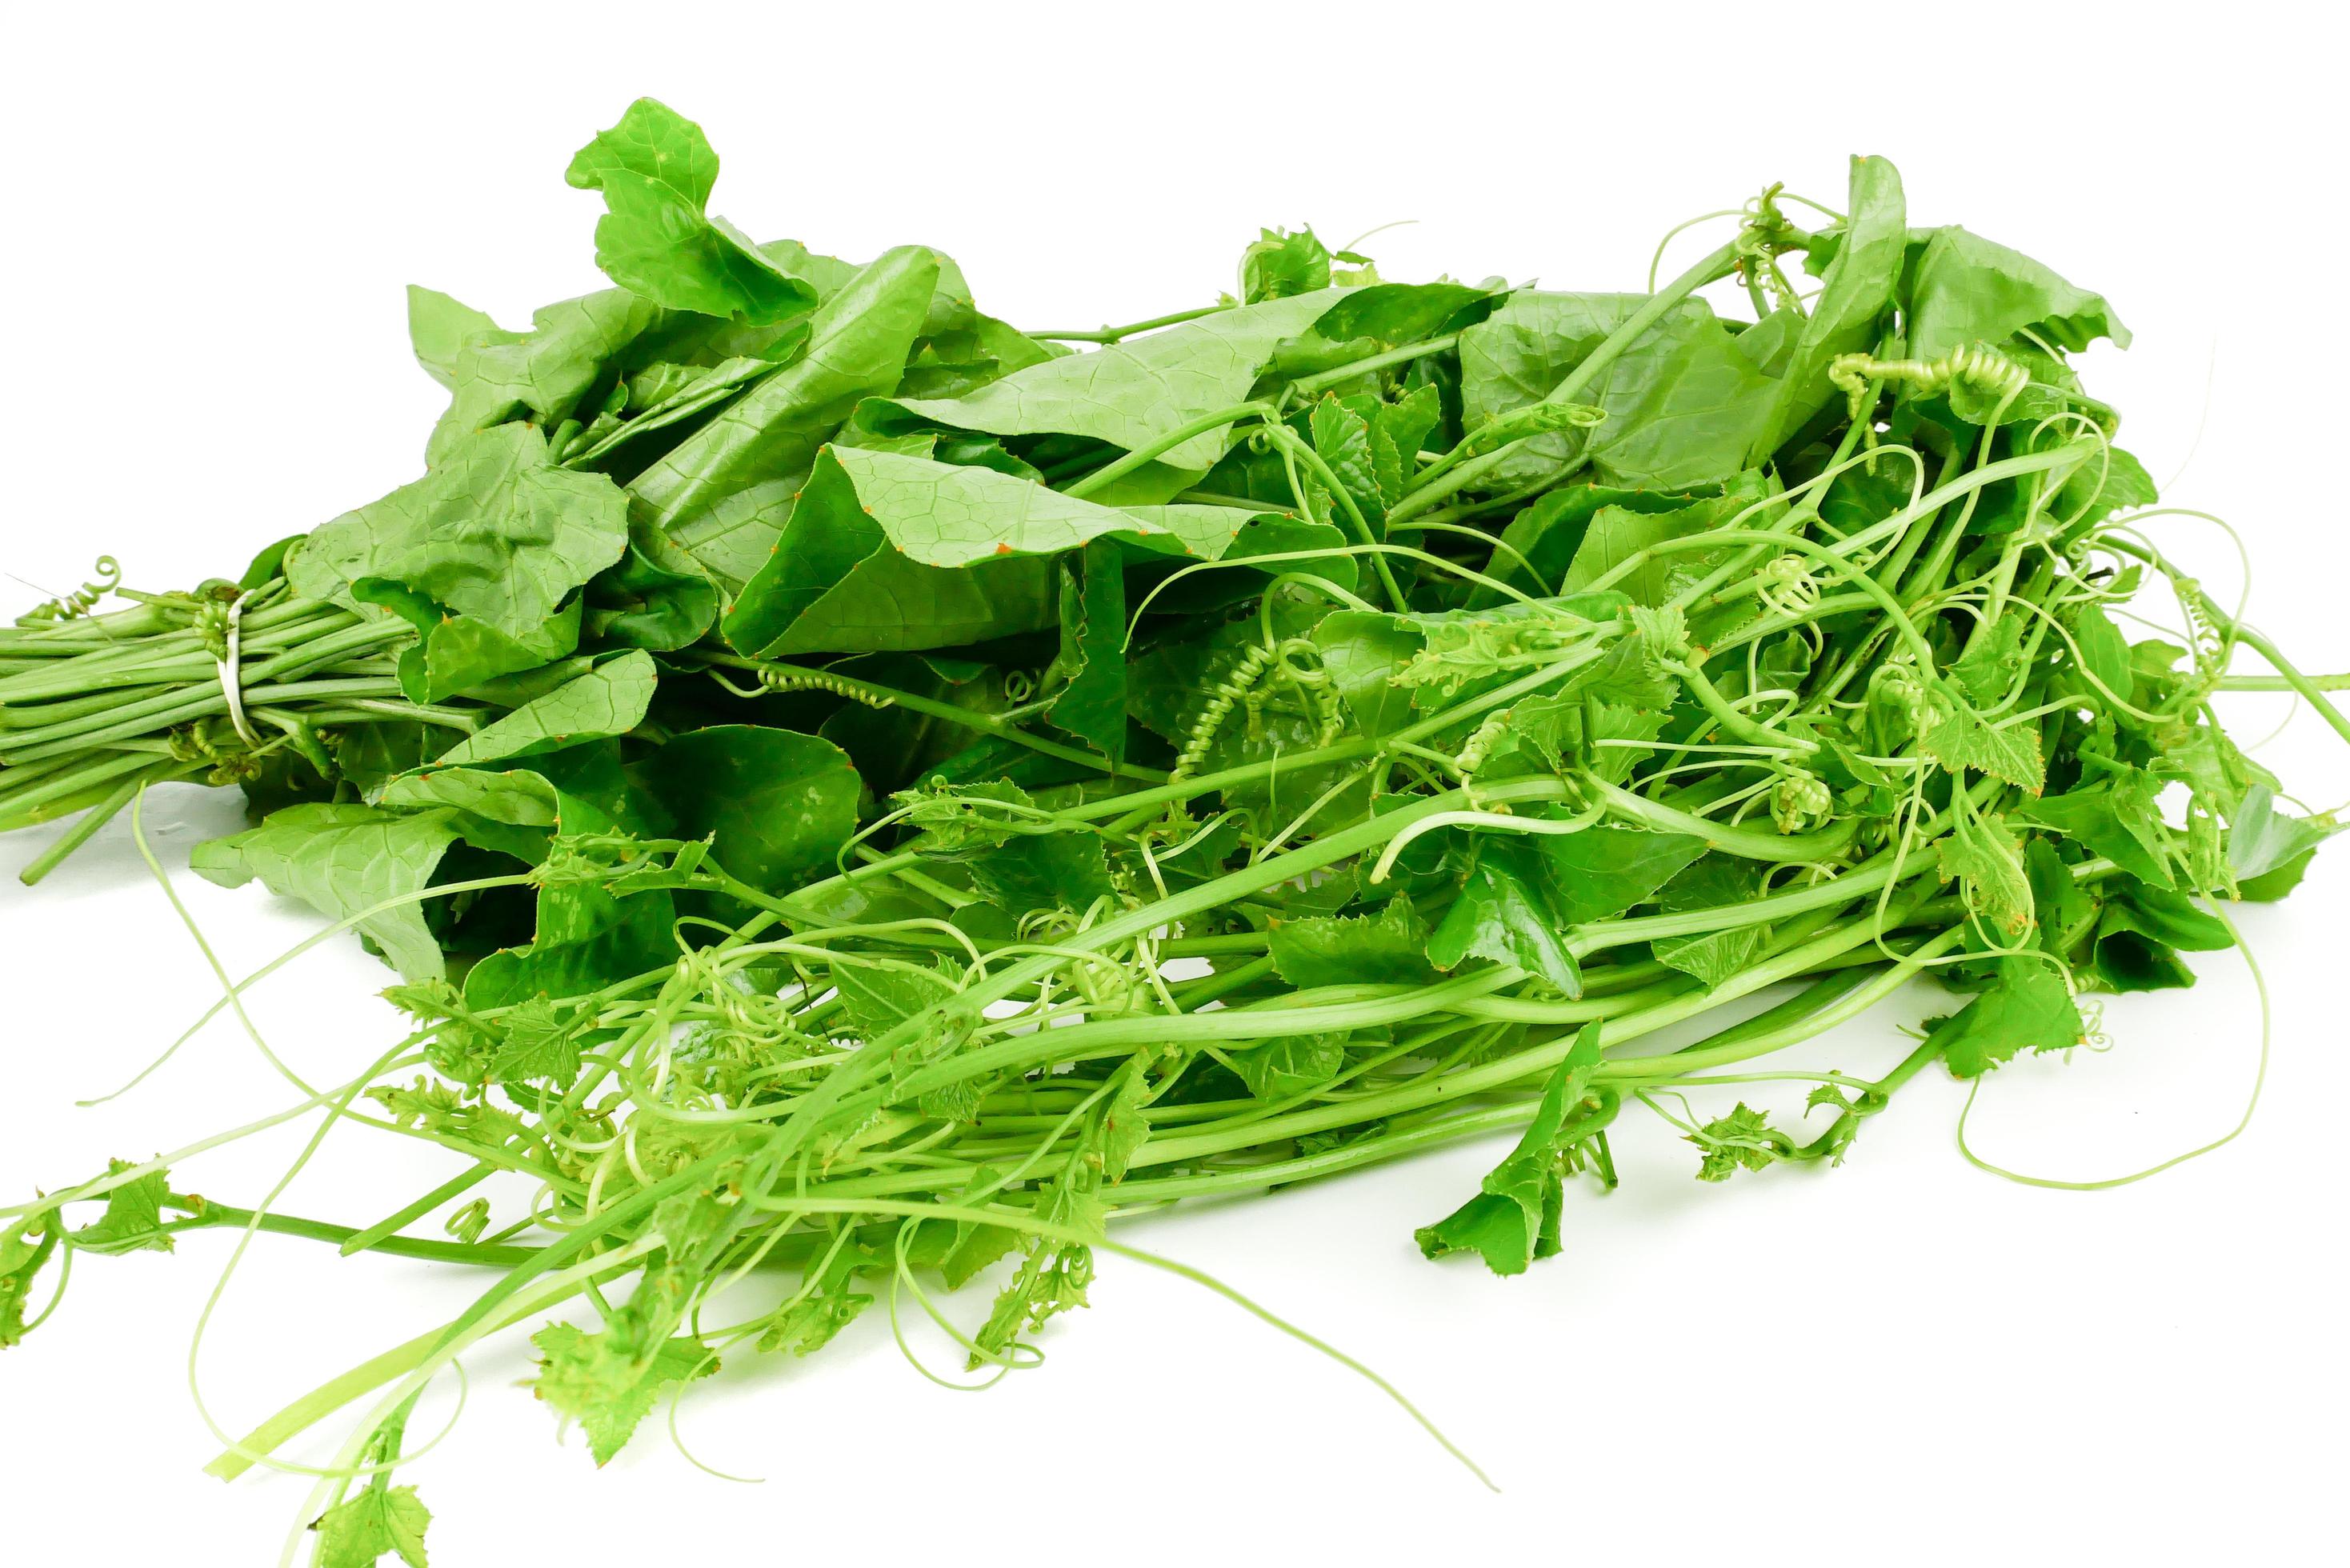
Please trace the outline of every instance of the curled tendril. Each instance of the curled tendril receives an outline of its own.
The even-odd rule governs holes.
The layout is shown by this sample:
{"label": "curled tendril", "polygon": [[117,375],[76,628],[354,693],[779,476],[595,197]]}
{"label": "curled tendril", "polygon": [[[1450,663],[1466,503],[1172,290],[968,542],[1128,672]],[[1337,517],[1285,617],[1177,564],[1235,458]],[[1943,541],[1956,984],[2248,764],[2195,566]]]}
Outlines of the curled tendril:
{"label": "curled tendril", "polygon": [[759,685],[770,692],[782,693],[801,691],[826,691],[880,711],[894,705],[895,699],[875,693],[861,682],[826,670],[764,666],[753,672]]}
{"label": "curled tendril", "polygon": [[17,626],[32,628],[81,618],[89,615],[99,601],[120,586],[121,571],[119,562],[111,556],[99,556],[93,566],[94,576],[74,592],[48,601],[17,618]]}
{"label": "curled tendril", "polygon": [[1248,701],[1274,661],[1276,650],[1263,644],[1251,644],[1211,690],[1207,701],[1187,732],[1185,744],[1170,776],[1178,781],[1196,773],[1236,705]]}
{"label": "curled tendril", "polygon": [[2007,406],[2033,384],[2030,373],[2022,365],[2001,351],[1978,342],[1956,348],[1932,359],[1880,360],[1865,352],[1838,355],[1829,364],[1830,383],[1846,394],[1850,421],[1864,431],[1864,444],[1872,449],[1876,446],[1871,383],[1889,381],[1903,383],[1922,397],[1962,384],[1998,400],[1988,424],[1997,425]]}

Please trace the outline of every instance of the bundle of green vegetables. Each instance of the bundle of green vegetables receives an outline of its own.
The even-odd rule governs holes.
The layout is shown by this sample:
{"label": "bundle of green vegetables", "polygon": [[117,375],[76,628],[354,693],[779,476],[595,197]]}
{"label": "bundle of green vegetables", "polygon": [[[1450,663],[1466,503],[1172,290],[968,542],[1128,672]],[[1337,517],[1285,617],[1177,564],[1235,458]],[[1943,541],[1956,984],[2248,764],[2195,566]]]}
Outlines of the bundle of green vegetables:
{"label": "bundle of green vegetables", "polygon": [[[221,1458],[230,1474],[373,1395],[304,1518],[328,1568],[423,1556],[424,1506],[393,1474],[426,1380],[485,1334],[587,1301],[601,1325],[542,1328],[536,1390],[607,1459],[649,1410],[728,1354],[817,1350],[881,1293],[911,1294],[983,1370],[1026,1366],[1045,1320],[1086,1301],[1108,1220],[1181,1199],[1269,1190],[1462,1138],[1520,1135],[1477,1192],[1430,1195],[1417,1241],[1512,1274],[1561,1249],[1568,1185],[1612,1186],[1610,1128],[1636,1103],[1695,1144],[1701,1179],[1844,1156],[1864,1122],[1930,1063],[1963,1077],[2085,1039],[2085,995],[2190,983],[2180,952],[2232,945],[2225,901],[2288,892],[2334,821],[2298,812],[2214,719],[2222,687],[2289,687],[2350,740],[2328,691],[2177,570],[2138,529],[2157,496],[2066,357],[2125,332],[2104,299],[1962,228],[1909,229],[1893,167],[1856,159],[1843,212],[1765,192],[1724,243],[1662,287],[1614,295],[1390,280],[1310,233],[1267,233],[1243,253],[1237,295],[1121,329],[1023,333],[979,311],[951,261],[913,245],[860,265],[744,236],[705,211],[718,163],[697,127],[646,99],[576,156],[568,179],[603,195],[597,258],[619,287],[549,306],[516,333],[438,293],[411,295],[416,355],[452,394],[420,479],[189,592],[130,593],[113,572],[0,633],[0,827],[84,814],[26,873],[34,880],[158,781],[240,784],[258,825],[194,852],[201,874],[305,899],[397,968],[407,1036],[279,1113],[441,1144],[461,1161],[451,1179],[348,1226],[202,1199],[149,1160],[0,1212],[0,1345],[21,1337],[63,1261],[225,1226],[484,1267],[492,1280],[465,1313],[320,1387]],[[1881,1076],[1741,1070],[1867,1009],[1925,973],[1957,999]],[[2120,607],[2159,578],[2188,621],[2178,641],[2124,636]],[[1778,1122],[1721,1088],[1778,1080],[1810,1093]],[[964,1322],[925,1293],[986,1276],[993,1304]],[[1754,319],[1719,317],[1698,291],[1735,279]],[[1697,1018],[1714,1032],[1664,1051],[1650,1037]],[[2276,673],[2230,677],[2240,646]]]}

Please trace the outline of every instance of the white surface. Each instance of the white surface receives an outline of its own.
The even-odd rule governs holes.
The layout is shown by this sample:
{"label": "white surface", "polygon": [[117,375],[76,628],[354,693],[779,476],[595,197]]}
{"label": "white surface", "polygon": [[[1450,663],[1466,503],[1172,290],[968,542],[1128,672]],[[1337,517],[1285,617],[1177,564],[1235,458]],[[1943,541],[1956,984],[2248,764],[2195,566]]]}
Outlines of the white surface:
{"label": "white surface", "polygon": [[[490,11],[407,6],[376,28],[313,8],[266,19],[18,6],[0,25],[0,132],[13,151],[0,288],[10,312],[0,570],[63,590],[106,548],[141,582],[192,582],[413,475],[441,393],[407,358],[400,285],[427,282],[521,325],[534,305],[592,287],[593,197],[563,186],[567,156],[642,91],[702,119],[725,161],[715,206],[747,229],[856,256],[916,239],[954,254],[988,308],[1021,324],[1073,327],[1190,306],[1221,287],[1255,224],[1313,222],[1328,239],[1409,217],[1369,246],[1388,271],[1637,287],[1659,233],[1779,178],[1833,201],[1851,150],[1894,157],[1919,223],[1960,221],[2108,294],[2139,336],[2086,366],[2158,481],[2194,456],[2172,499],[2229,515],[2261,566],[2252,613],[2314,668],[2350,669],[2334,283],[2350,233],[2338,195],[2340,40],[2231,5],[2222,36],[2183,39],[2141,7],[1971,5],[1894,24],[1886,9],[1656,7],[1638,29],[1573,6],[1081,8],[983,30],[983,6]],[[1409,1232],[1457,1202],[1495,1155],[1475,1146],[1243,1207],[1148,1220],[1134,1239],[1212,1271],[1378,1366],[1488,1467],[1506,1490],[1489,1497],[1360,1382],[1181,1282],[1106,1261],[1092,1310],[1053,1327],[1049,1367],[975,1399],[944,1395],[899,1364],[878,1311],[813,1363],[746,1360],[694,1393],[681,1428],[701,1458],[766,1483],[730,1486],[686,1465],[654,1428],[603,1474],[525,1392],[515,1351],[476,1356],[463,1423],[410,1474],[436,1512],[432,1562],[824,1560],[1412,1561],[1440,1551],[1499,1562],[2297,1563],[2334,1556],[2341,1434],[2339,1111],[2350,1099],[2342,983],[2350,853],[2334,850],[2291,904],[2242,912],[2277,1004],[2269,1094],[2245,1138],[2150,1183],[2092,1195],[2026,1190],[1970,1170],[1950,1147],[1960,1089],[1930,1072],[1866,1130],[1846,1167],[1698,1185],[1692,1151],[1653,1125],[1621,1135],[1622,1191],[1571,1200],[1569,1253],[1512,1282],[1419,1260]],[[264,1562],[307,1483],[202,1479],[213,1446],[181,1386],[189,1331],[229,1242],[207,1234],[174,1256],[86,1261],[63,1312],[0,1366],[0,1488],[16,1564]],[[37,893],[0,888],[0,1192],[13,1198],[245,1119],[289,1096],[233,1029],[214,1029],[129,1100],[71,1110],[143,1064],[207,998],[208,975],[117,826]],[[2114,1050],[2000,1072],[1974,1122],[1985,1155],[2056,1176],[2131,1169],[2230,1126],[2251,1082],[2259,1019],[2242,964],[2211,955],[2197,989],[2109,1005]],[[201,1367],[229,1427],[450,1313],[469,1289],[458,1272],[265,1239],[230,1290]],[[260,993],[272,1044],[320,1076],[349,1071],[388,1036],[377,965],[338,942]],[[445,1170],[416,1149],[331,1143],[286,1207],[362,1221]],[[315,927],[303,911],[179,877],[192,911],[239,972]],[[2320,807],[2350,796],[2350,755],[2305,716],[2261,754]],[[1938,997],[1919,991],[1804,1055],[1862,1072],[1890,1063]],[[184,1168],[183,1183],[240,1202],[263,1189],[299,1141],[273,1136]],[[167,864],[236,820],[233,798],[185,790],[152,802],[151,830]],[[2156,526],[2215,584],[2235,581],[2220,536],[2181,522]],[[47,839],[0,840],[11,876]],[[2236,704],[2255,736],[2285,704]]]}

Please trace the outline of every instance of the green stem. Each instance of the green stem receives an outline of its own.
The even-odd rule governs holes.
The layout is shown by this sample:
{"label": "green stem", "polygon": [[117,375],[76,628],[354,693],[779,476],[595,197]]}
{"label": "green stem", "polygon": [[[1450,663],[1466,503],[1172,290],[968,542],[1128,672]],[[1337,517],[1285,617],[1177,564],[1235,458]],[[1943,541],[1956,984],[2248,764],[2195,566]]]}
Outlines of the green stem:
{"label": "green stem", "polygon": [[1062,493],[1074,498],[1088,497],[1186,441],[1253,415],[1270,421],[1277,416],[1270,404],[1252,400],[1197,417],[1160,434],[1064,488]]}
{"label": "green stem", "polygon": [[125,777],[105,799],[85,811],[81,817],[51,846],[19,872],[19,881],[28,887],[37,884],[130,803],[150,780],[148,774],[140,771]]}
{"label": "green stem", "polygon": [[1235,307],[1231,302],[1214,305],[1179,312],[1119,327],[1106,326],[1095,330],[1077,330],[1026,331],[1024,336],[1039,340],[1085,342],[1113,346],[1124,337],[1197,319]]}

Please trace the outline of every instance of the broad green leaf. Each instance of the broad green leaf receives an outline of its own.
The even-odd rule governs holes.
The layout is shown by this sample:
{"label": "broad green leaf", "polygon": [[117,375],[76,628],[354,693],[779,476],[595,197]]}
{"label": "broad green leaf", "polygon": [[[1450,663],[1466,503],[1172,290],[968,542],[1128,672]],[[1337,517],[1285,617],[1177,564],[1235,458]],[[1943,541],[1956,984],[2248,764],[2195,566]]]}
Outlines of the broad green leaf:
{"label": "broad green leaf", "polygon": [[434,427],[425,450],[428,464],[436,468],[471,435],[525,418],[547,431],[581,410],[580,400],[607,378],[609,362],[657,323],[661,314],[652,304],[625,290],[612,289],[545,306],[535,313],[529,333],[500,330],[485,317],[430,290],[411,291],[411,334],[421,360],[452,393],[450,404]]}
{"label": "broad green leaf", "polygon": [[1550,867],[1555,909],[1569,925],[1612,918],[1644,901],[1706,850],[1705,841],[1695,836],[1600,823],[1573,834],[1542,836],[1535,840]]}
{"label": "broad green leaf", "polygon": [[862,1041],[877,1040],[908,1020],[954,996],[956,988],[943,976],[933,971],[912,968],[902,962],[842,963],[834,966],[831,978],[841,997],[843,1008]]}
{"label": "broad green leaf", "polygon": [[2047,961],[2031,955],[1996,960],[1993,984],[1955,1014],[1935,1022],[1925,1043],[1939,1050],[1952,1076],[1973,1078],[2012,1058],[2020,1051],[2042,1052],[2069,1048],[2083,1042],[2084,1032],[2077,1008],[2061,975]]}
{"label": "broad green leaf", "polygon": [[[2081,607],[2069,619],[2068,627],[2078,648],[2081,668],[2103,685],[2106,693],[2126,701],[2129,700],[2134,687],[2129,648],[2120,630],[2103,608],[2089,605]],[[2093,691],[2090,694],[2104,703],[2105,696]]]}
{"label": "broad green leaf", "polygon": [[606,660],[566,684],[504,716],[442,754],[439,763],[454,766],[521,757],[560,749],[586,741],[626,733],[642,722],[655,688],[658,674],[651,657],[641,650],[632,650]]}
{"label": "broad green leaf", "polygon": [[591,580],[586,588],[587,627],[593,640],[600,647],[634,647],[664,653],[689,646],[700,639],[715,621],[721,603],[720,588],[697,561],[634,512],[630,514],[629,545],[620,560]]}
{"label": "broad green leaf", "polygon": [[2291,867],[2305,866],[2317,846],[2337,829],[2329,820],[2297,817],[2275,809],[2273,789],[2257,783],[2248,790],[2229,826],[2227,846],[2229,870],[2241,884],[2254,883]]}
{"label": "broad green leaf", "polygon": [[2220,950],[2234,946],[2234,939],[2222,922],[2199,908],[2188,896],[2125,877],[2108,882],[2095,933],[2094,953],[2097,972],[2111,989],[2126,992],[2189,987],[2196,981],[2193,971],[2178,957],[2178,950]]}
{"label": "broad green leaf", "polygon": [[860,400],[894,389],[930,306],[939,272],[939,256],[924,247],[893,248],[865,267],[819,307],[811,320],[808,347],[798,359],[760,384],[630,482],[629,488],[657,524],[670,530],[740,493],[768,482],[793,481],[806,473],[819,448]]}
{"label": "broad green leaf", "polygon": [[2042,264],[1953,225],[1912,234],[1912,243],[1924,242],[1908,274],[1906,308],[1908,353],[1928,359],[1978,343],[1996,345],[2026,329],[2057,348],[2076,352],[2101,337],[2126,348],[2131,337],[2103,297],[2074,286]]}
{"label": "broad green leaf", "polygon": [[[491,953],[475,963],[463,979],[465,1004],[476,1010],[520,1004],[534,997],[563,998],[579,995],[668,965],[677,957],[674,900],[667,889],[620,895],[589,881],[568,881],[542,886],[537,892],[533,939],[529,943]],[[563,841],[557,838],[549,855],[558,854]]]}
{"label": "broad green leaf", "polygon": [[400,652],[398,672],[404,692],[412,702],[437,703],[454,694],[468,693],[501,678],[539,670],[573,653],[577,644],[583,604],[577,597],[534,630],[516,638],[470,616],[450,615],[430,597],[386,578],[362,577],[351,585],[348,596],[356,601],[381,606],[411,622],[419,639]]}
{"label": "broad green leaf", "polygon": [[1329,1083],[1345,1066],[1347,1060],[1347,1036],[1341,1033],[1279,1037],[1229,1053],[1232,1066],[1256,1098],[1272,1101],[1286,1100],[1313,1092]]}
{"label": "broad green leaf", "polygon": [[[1718,494],[1668,505],[1658,493],[1638,493],[1634,504],[1605,504],[1590,514],[1559,586],[1562,593],[1579,593],[1644,550],[1669,540],[1691,537],[1724,527],[1746,514],[1745,525],[1760,524],[1772,514],[1757,508],[1776,492],[1763,474],[1742,472]],[[1666,603],[1683,584],[1700,577],[1719,561],[1723,552],[1706,549],[1652,557],[1610,585],[1637,603],[1653,607]],[[1608,492],[1595,490],[1572,504],[1577,509]]]}
{"label": "broad green leaf", "polygon": [[662,306],[762,323],[785,319],[816,304],[816,289],[786,273],[736,230],[704,212],[718,170],[718,158],[698,126],[649,97],[632,102],[619,123],[582,147],[567,170],[566,181],[574,187],[602,192],[608,209],[596,230],[598,265],[624,287]]}
{"label": "broad green leaf", "polygon": [[2051,839],[2034,836],[2024,847],[2025,872],[2031,889],[2040,945],[2053,956],[2063,959],[2093,925],[2097,904],[2076,878]]}
{"label": "broad green leaf", "polygon": [[443,387],[453,389],[459,382],[459,359],[467,348],[500,337],[512,341],[521,335],[503,333],[492,317],[441,292],[411,285],[407,290],[409,327],[412,349],[420,364]]}
{"label": "broad green leaf", "polygon": [[[1552,433],[1520,442],[1494,472],[1495,483],[1514,485],[1558,472],[1572,455],[1586,453],[1600,482],[1616,486],[1679,488],[1721,482],[1748,466],[1747,455],[1771,421],[1777,386],[1747,355],[1703,302],[1693,300],[1667,315],[1627,348],[1576,400],[1606,410],[1607,420],[1585,437]],[[1471,430],[1547,398],[1601,342],[1645,303],[1645,296],[1518,292],[1483,322],[1462,331],[1460,343],[1463,421]]]}
{"label": "broad green leaf", "polygon": [[1581,974],[1567,942],[1568,925],[1540,852],[1518,838],[1482,833],[1475,837],[1461,890],[1428,940],[1426,956],[1438,969],[1450,971],[1472,956],[1518,967],[1538,976],[1568,998],[1581,995]]}
{"label": "broad green leaf", "polygon": [[[959,399],[896,400],[891,406],[900,416],[949,427],[1006,435],[1052,432],[1090,437],[1130,452],[1184,424],[1244,400],[1280,340],[1306,329],[1346,292],[1326,289],[1229,309],[1097,350],[1060,358],[1019,370]],[[1204,472],[1222,455],[1229,439],[1229,426],[1190,437],[1160,455],[1158,462],[1170,469]]]}
{"label": "broad green leaf", "polygon": [[[1763,923],[1747,923],[1690,936],[1657,940],[1651,943],[1652,955],[1659,961],[1691,976],[1710,989],[1752,964],[1769,945],[1771,928]],[[1752,902],[1762,894],[1762,869],[1754,863],[1722,854],[1701,855],[1659,889],[1656,900],[1663,912],[1673,914],[1729,908]]]}
{"label": "broad green leaf", "polygon": [[1885,158],[1856,156],[1850,161],[1846,220],[1833,260],[1827,265],[1820,295],[1813,300],[1784,368],[1779,371],[1771,412],[1748,452],[1749,465],[1760,466],[1838,395],[1827,379],[1828,367],[1836,355],[1874,349],[1891,307],[1906,253],[1906,203],[1898,173]]}
{"label": "broad green leaf", "polygon": [[[452,811],[407,812],[355,804],[305,804],[281,809],[254,829],[197,846],[190,857],[192,870],[226,888],[258,879],[274,893],[304,900],[333,920],[343,920],[385,901],[419,893],[429,885],[443,854],[459,836]],[[356,927],[411,983],[437,979],[446,971],[442,954],[417,903],[411,901],[367,917]]]}
{"label": "broad green leaf", "polygon": [[733,724],[708,727],[674,735],[630,774],[674,820],[675,837],[713,837],[712,857],[729,874],[775,893],[788,891],[807,873],[830,865],[855,830],[860,781],[842,750],[815,736],[758,725]]}
{"label": "broad green leaf", "polygon": [[606,477],[564,471],[550,464],[544,437],[525,425],[503,425],[459,441],[425,477],[318,527],[286,560],[286,572],[299,594],[353,602],[352,587],[362,578],[385,579],[515,639],[531,636],[548,620],[567,596],[619,556],[626,544],[626,496]]}
{"label": "broad green leaf", "polygon": [[1053,556],[1113,535],[1149,552],[1213,558],[1236,538],[1247,514],[1212,505],[1169,506],[1131,513],[1086,501],[992,470],[867,449],[833,446],[825,451],[765,563],[744,588],[722,625],[728,641],[744,652],[764,657],[811,651],[850,652],[950,647],[1052,626],[1059,612]]}
{"label": "broad green leaf", "polygon": [[1425,954],[1430,929],[1414,909],[1409,894],[1399,894],[1372,915],[1274,919],[1266,929],[1268,951],[1281,977],[1297,989],[1353,983],[1420,984],[1436,975]]}
{"label": "broad green leaf", "polygon": [[[565,828],[565,797],[554,784],[536,773],[456,767],[437,767],[395,778],[380,792],[380,805],[423,810],[444,806],[462,814],[453,824],[466,842],[535,864],[544,857],[548,838]],[[594,807],[574,801],[570,832],[590,831],[600,824],[587,818],[595,815]]]}
{"label": "broad green leaf", "polygon": [[2013,814],[2016,819],[2050,828],[2080,844],[2093,853],[2116,862],[2136,877],[2165,888],[2174,885],[2167,837],[2156,799],[2161,783],[2142,769],[2127,768],[2091,786],[2024,803]]}

